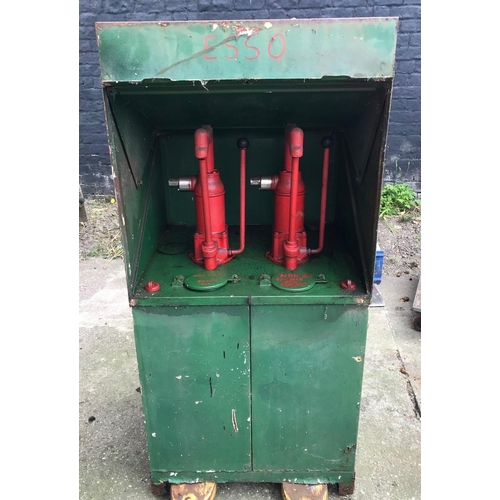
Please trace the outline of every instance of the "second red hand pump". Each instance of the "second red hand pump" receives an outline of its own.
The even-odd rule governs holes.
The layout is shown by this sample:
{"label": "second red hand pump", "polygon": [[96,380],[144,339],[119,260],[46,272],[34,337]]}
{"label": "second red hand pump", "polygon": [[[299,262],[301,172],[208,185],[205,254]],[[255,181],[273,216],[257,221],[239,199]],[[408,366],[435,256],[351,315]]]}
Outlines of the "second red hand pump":
{"label": "second red hand pump", "polygon": [[307,261],[310,255],[318,254],[322,251],[324,243],[324,235],[326,216],[326,205],[330,149],[334,140],[329,136],[325,136],[320,143],[324,149],[323,164],[320,217],[318,249],[307,248],[307,236],[304,225],[305,187],[299,167],[299,160],[303,155],[303,146],[304,134],[302,129],[293,125],[287,125],[285,132],[285,143],[284,168],[278,175],[266,176],[251,179],[251,185],[257,185],[263,190],[274,190],[275,194],[274,204],[275,208],[274,217],[272,249],[265,254],[271,261],[282,264],[289,270],[294,270],[301,264]]}

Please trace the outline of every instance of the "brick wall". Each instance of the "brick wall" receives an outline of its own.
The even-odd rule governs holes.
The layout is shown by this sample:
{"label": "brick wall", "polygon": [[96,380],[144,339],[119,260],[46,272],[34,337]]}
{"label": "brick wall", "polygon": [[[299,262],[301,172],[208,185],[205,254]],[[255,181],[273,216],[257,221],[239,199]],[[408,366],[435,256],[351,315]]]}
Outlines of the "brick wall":
{"label": "brick wall", "polygon": [[421,71],[420,42],[421,25],[420,20],[420,0],[200,0],[194,1],[172,0],[80,0],[80,181],[84,195],[113,195],[113,187],[100,84],[99,78],[100,74],[94,26],[95,21],[127,21],[241,19],[269,18],[372,17],[396,16],[400,18],[396,58],[396,73],[390,119],[384,178],[385,182],[408,182],[416,191],[420,191],[420,135]]}

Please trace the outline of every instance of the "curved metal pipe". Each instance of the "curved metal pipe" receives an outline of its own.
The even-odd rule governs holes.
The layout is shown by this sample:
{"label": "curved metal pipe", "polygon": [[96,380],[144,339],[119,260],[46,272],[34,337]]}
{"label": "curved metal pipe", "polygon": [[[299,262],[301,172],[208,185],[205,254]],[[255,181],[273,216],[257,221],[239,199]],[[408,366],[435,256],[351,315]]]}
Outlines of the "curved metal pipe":
{"label": "curved metal pipe", "polygon": [[229,250],[229,255],[232,256],[237,255],[242,253],[245,247],[245,220],[246,214],[245,210],[246,192],[246,150],[249,146],[249,141],[245,138],[240,138],[237,142],[238,147],[240,150],[240,247],[236,250]]}
{"label": "curved metal pipe", "polygon": [[322,179],[321,199],[320,212],[319,235],[318,248],[314,249],[307,249],[308,254],[312,255],[320,253],[323,250],[325,229],[326,214],[327,191],[330,150],[333,143],[331,137],[327,136],[322,139],[321,144],[324,149]]}

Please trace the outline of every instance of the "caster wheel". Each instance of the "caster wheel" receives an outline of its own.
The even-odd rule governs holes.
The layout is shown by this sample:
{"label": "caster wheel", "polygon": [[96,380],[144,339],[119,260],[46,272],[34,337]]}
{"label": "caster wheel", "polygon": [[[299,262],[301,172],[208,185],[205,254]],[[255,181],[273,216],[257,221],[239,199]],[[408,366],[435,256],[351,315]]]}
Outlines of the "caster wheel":
{"label": "caster wheel", "polygon": [[414,316],[412,323],[414,329],[419,332],[421,331],[421,314],[418,314]]}

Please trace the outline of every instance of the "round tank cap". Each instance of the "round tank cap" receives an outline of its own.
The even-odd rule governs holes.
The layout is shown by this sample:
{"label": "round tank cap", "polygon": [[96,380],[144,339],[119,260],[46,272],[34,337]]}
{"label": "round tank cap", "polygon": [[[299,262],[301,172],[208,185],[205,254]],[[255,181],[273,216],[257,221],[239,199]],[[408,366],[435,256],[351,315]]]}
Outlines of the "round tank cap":
{"label": "round tank cap", "polygon": [[303,292],[312,289],[316,283],[316,279],[312,274],[306,273],[299,273],[283,272],[272,277],[271,280],[272,285],[281,290],[292,292]]}
{"label": "round tank cap", "polygon": [[184,283],[185,287],[192,290],[199,291],[212,291],[220,288],[227,284],[228,278],[226,275],[219,272],[209,271],[202,271],[189,276],[185,278]]}

